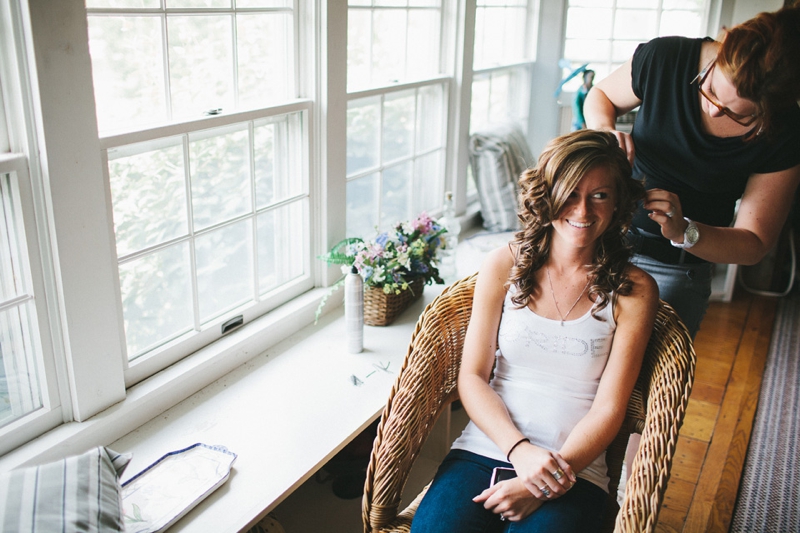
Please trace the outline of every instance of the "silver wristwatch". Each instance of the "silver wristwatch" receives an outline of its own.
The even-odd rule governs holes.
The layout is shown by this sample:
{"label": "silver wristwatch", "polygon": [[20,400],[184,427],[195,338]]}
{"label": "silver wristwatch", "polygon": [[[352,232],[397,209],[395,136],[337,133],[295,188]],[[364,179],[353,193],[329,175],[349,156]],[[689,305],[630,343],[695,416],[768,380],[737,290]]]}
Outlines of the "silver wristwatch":
{"label": "silver wristwatch", "polygon": [[684,243],[678,243],[674,241],[670,241],[672,246],[683,249],[688,249],[695,245],[699,240],[699,231],[696,223],[685,217],[683,218],[689,223],[684,233]]}

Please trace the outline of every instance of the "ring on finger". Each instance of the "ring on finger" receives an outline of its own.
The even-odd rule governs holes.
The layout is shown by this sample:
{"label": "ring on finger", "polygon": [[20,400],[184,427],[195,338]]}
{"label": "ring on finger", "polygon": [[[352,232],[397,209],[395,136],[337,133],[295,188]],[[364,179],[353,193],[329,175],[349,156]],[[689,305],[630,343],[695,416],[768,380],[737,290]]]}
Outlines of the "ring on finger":
{"label": "ring on finger", "polygon": [[553,475],[553,476],[556,481],[560,480],[564,475],[563,469],[559,468],[551,474]]}
{"label": "ring on finger", "polygon": [[506,519],[506,517],[502,514],[500,514],[500,519],[501,521],[505,521]]}
{"label": "ring on finger", "polygon": [[675,215],[675,211],[672,209],[664,213],[668,218],[671,218]]}
{"label": "ring on finger", "polygon": [[547,485],[543,485],[545,486],[539,488],[540,490],[546,498],[549,498],[551,496],[551,492],[548,486]]}

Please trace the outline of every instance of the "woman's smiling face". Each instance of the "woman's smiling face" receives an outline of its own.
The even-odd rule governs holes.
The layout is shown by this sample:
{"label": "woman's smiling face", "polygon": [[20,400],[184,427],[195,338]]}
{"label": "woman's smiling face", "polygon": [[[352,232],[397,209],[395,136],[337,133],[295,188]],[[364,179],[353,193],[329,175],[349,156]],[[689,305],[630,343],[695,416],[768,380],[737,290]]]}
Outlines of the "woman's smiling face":
{"label": "woman's smiling face", "polygon": [[604,166],[597,166],[588,171],[580,180],[553,222],[554,233],[553,237],[580,248],[594,245],[595,241],[605,232],[612,222],[617,201],[617,196],[614,175]]}

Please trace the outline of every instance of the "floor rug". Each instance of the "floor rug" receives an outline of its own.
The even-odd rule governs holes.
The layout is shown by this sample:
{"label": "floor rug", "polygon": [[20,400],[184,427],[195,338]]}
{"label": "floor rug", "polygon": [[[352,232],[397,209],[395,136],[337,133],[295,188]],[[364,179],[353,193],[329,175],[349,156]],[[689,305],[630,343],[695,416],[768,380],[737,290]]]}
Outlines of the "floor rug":
{"label": "floor rug", "polygon": [[777,532],[800,532],[800,458],[797,453],[800,448],[800,294],[796,288],[789,296],[782,298],[778,305],[772,339],[767,359],[751,438],[744,466],[730,533]]}

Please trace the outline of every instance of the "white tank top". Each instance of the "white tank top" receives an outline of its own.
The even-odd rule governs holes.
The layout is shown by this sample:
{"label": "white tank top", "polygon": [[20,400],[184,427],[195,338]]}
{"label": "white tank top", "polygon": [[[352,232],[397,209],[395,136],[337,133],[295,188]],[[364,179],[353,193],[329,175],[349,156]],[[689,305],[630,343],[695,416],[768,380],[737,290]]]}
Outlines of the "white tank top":
{"label": "white tank top", "polygon": [[[494,376],[490,384],[504,402],[515,425],[533,444],[552,451],[559,451],[571,431],[590,409],[609,355],[616,326],[611,303],[597,314],[602,320],[598,320],[591,316],[591,310],[578,319],[564,322],[541,317],[526,307],[517,309],[511,298],[515,290],[513,286],[506,294],[498,335],[498,346]],[[507,461],[504,452],[473,423],[469,422],[465,430],[452,446],[501,461]],[[608,478],[604,452],[577,475],[608,491]]]}

